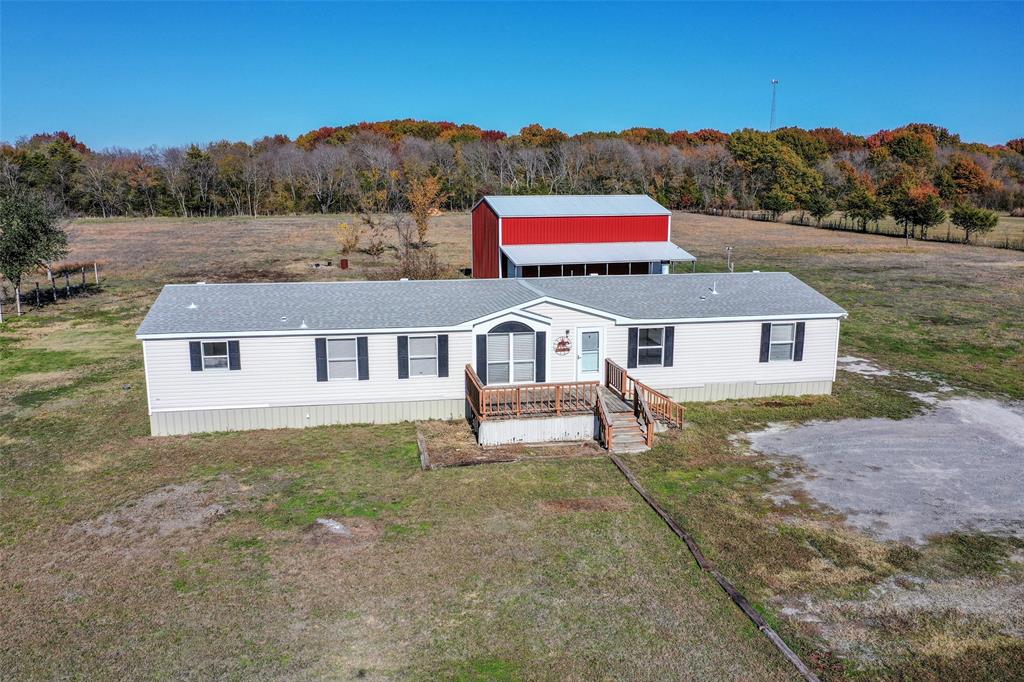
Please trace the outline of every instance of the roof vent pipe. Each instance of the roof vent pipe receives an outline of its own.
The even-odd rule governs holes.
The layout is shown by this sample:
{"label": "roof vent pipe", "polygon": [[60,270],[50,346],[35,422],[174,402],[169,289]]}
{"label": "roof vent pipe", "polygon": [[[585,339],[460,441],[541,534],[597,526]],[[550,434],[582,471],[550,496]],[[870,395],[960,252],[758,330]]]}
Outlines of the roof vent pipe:
{"label": "roof vent pipe", "polygon": [[303,319],[299,327],[301,329],[307,329],[308,327],[304,319]]}
{"label": "roof vent pipe", "polygon": [[713,286],[711,289],[711,293],[714,295],[718,295],[717,288],[717,281],[713,281]]}
{"label": "roof vent pipe", "polygon": [[187,309],[197,309],[197,305],[193,302],[191,302],[187,307]]}

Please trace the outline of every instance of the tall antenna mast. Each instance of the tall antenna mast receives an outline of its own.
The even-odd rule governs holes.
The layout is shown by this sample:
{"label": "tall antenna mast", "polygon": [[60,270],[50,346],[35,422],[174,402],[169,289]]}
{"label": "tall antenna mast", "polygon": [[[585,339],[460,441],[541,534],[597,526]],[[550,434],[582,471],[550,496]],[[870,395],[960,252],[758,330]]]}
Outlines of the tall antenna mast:
{"label": "tall antenna mast", "polygon": [[779,81],[778,79],[771,79],[772,90],[770,123],[769,132],[774,131],[776,123],[776,92]]}

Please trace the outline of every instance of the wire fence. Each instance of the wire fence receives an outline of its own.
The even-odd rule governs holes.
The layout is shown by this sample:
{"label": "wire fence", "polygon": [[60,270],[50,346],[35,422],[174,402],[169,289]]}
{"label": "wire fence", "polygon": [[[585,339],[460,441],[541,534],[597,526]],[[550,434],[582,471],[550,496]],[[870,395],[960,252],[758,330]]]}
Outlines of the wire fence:
{"label": "wire fence", "polygon": [[[878,235],[902,239],[906,237],[903,226],[889,225],[876,221],[871,221],[864,225],[853,219],[843,216],[825,219],[820,224],[807,214],[802,212],[782,220],[788,224],[826,230]],[[963,231],[947,223],[930,229],[923,234],[918,230],[911,229],[910,238],[919,241],[961,244],[969,243],[973,245],[1024,251],[1024,239],[1009,235],[997,236],[987,235],[967,243]],[[694,212],[710,215],[740,218],[763,222],[778,222],[778,218],[767,211],[752,209],[707,209]]]}
{"label": "wire fence", "polygon": [[9,282],[0,283],[0,323],[9,315],[21,316],[34,309],[41,309],[49,305],[98,290],[101,282],[99,262],[87,263],[57,263],[49,267],[40,279],[24,279],[19,287],[15,287]]}

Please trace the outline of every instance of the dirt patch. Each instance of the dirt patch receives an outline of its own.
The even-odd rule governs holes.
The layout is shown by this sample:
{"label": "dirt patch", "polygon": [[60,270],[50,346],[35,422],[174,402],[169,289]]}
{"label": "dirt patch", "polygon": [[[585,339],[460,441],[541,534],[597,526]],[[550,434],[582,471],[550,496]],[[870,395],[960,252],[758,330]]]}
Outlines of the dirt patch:
{"label": "dirt patch", "polygon": [[431,469],[454,466],[466,466],[478,464],[510,462],[532,459],[551,459],[605,456],[606,452],[594,441],[529,444],[513,444],[500,446],[480,447],[468,423],[464,421],[431,421],[418,424],[418,434],[427,451],[427,461]]}
{"label": "dirt patch", "polygon": [[624,511],[630,508],[630,504],[622,497],[614,496],[597,497],[540,501],[537,506],[544,511],[554,513],[589,512],[616,511]]}
{"label": "dirt patch", "polygon": [[74,524],[67,531],[68,538],[106,538],[114,544],[137,549],[144,546],[149,541],[188,531],[193,532],[204,529],[231,510],[241,508],[253,495],[253,489],[228,476],[223,476],[212,481],[192,481],[180,484],[167,485],[152,491],[135,500],[94,518]]}
{"label": "dirt patch", "polygon": [[864,661],[877,661],[893,655],[885,638],[879,637],[879,628],[889,629],[914,627],[921,639],[921,648],[929,648],[940,642],[952,642],[937,632],[930,634],[921,625],[938,614],[965,624],[972,623],[975,629],[1013,638],[1024,638],[1024,610],[1013,607],[1024,602],[1024,585],[1005,578],[982,579],[970,578],[934,581],[907,574],[899,574],[890,577],[871,588],[863,600],[831,599],[801,595],[777,599],[777,605],[782,615],[823,640],[831,647],[845,656],[852,656]]}

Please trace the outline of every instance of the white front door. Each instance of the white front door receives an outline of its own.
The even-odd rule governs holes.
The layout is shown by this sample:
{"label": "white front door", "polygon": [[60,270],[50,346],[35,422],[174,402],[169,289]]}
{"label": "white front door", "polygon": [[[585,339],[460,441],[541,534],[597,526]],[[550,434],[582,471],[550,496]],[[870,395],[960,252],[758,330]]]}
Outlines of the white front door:
{"label": "white front door", "polygon": [[576,346],[577,350],[577,368],[576,375],[577,381],[603,381],[602,342],[600,328],[579,328],[577,332]]}

